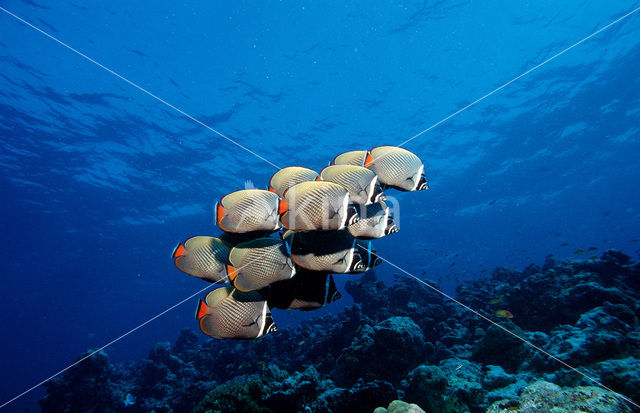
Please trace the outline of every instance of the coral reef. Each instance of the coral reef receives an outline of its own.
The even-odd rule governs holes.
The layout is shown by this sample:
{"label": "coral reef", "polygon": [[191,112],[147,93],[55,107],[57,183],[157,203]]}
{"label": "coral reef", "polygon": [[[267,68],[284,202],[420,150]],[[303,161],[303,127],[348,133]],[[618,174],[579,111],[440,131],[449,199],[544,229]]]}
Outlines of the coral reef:
{"label": "coral reef", "polygon": [[411,404],[404,402],[400,400],[393,400],[386,409],[382,407],[379,407],[374,410],[374,413],[426,413],[419,406],[415,404]]}
{"label": "coral reef", "polygon": [[619,396],[599,387],[580,387],[564,389],[554,384],[544,381],[538,381],[524,388],[518,400],[504,400],[495,402],[488,408],[487,413],[502,413],[519,412],[523,413],[546,412],[558,413],[569,412],[600,413],[623,413],[632,411]]}
{"label": "coral reef", "polygon": [[[210,339],[200,344],[193,330],[183,330],[174,345],[159,342],[145,359],[125,365],[111,363],[102,351],[46,384],[46,396],[39,402],[43,412],[85,411],[90,412],[126,411],[131,412],[259,412],[418,411],[434,412],[569,411],[601,412],[630,411],[633,406],[617,395],[595,386],[594,379],[635,401],[640,401],[640,265],[618,251],[608,250],[599,259],[558,261],[549,256],[542,266],[531,265],[520,271],[498,267],[489,278],[459,283],[456,299],[498,323],[494,325],[408,278],[397,277],[391,286],[378,280],[374,272],[347,282],[345,289],[355,301],[339,314],[320,312],[318,317],[254,341],[225,341]],[[584,372],[584,376],[545,354],[541,350]],[[509,310],[513,318],[497,317],[497,310]]]}

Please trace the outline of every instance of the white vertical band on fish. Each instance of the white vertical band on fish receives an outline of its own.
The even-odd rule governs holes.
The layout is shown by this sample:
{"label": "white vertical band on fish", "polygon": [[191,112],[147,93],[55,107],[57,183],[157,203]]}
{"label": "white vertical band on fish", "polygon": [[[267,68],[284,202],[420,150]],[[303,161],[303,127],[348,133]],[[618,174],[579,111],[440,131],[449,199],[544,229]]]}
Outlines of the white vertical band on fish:
{"label": "white vertical band on fish", "polygon": [[640,404],[638,404],[631,399],[618,392],[616,392],[603,384],[594,378],[580,371],[576,368],[570,365],[561,359],[548,352],[524,338],[495,322],[486,316],[461,302],[437,288],[386,259],[378,255],[377,258],[386,263],[434,291],[444,297],[450,300],[493,325],[516,338],[532,348],[554,360],[571,370],[579,374],[592,382],[602,388],[609,391],[618,396],[625,401],[640,409]]}
{"label": "white vertical band on fish", "polygon": [[173,110],[221,137],[277,169],[281,169],[279,166],[241,144],[191,115],[171,104],[144,88],[90,57],[74,48],[50,34],[6,9],[0,6],[0,10],[26,25],[37,31],[66,48],[94,64],[129,84],[144,93],[167,106]]}

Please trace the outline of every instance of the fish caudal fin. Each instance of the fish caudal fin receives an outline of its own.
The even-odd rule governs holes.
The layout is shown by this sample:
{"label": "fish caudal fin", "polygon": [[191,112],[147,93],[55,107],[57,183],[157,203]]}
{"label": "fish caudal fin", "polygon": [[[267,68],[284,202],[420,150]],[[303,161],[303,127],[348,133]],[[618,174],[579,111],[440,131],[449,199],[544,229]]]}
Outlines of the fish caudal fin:
{"label": "fish caudal fin", "polygon": [[278,214],[281,215],[288,211],[289,206],[287,201],[280,199],[279,201],[278,210]]}
{"label": "fish caudal fin", "polygon": [[178,244],[174,249],[172,253],[172,258],[175,259],[177,258],[185,255],[185,251],[186,251],[184,246],[182,243],[178,243]]}
{"label": "fish caudal fin", "polygon": [[202,300],[200,300],[197,308],[196,315],[196,320],[200,320],[202,318],[206,315],[208,311],[208,307],[206,303]]}
{"label": "fish caudal fin", "polygon": [[364,163],[364,167],[369,167],[374,164],[374,159],[370,152],[371,151],[368,151],[365,158]]}
{"label": "fish caudal fin", "polygon": [[227,275],[230,281],[233,283],[233,282],[238,275],[238,271],[234,266],[227,264],[226,267]]}
{"label": "fish caudal fin", "polygon": [[215,208],[215,222],[219,227],[221,220],[225,217],[226,213],[225,209],[220,202],[217,202]]}

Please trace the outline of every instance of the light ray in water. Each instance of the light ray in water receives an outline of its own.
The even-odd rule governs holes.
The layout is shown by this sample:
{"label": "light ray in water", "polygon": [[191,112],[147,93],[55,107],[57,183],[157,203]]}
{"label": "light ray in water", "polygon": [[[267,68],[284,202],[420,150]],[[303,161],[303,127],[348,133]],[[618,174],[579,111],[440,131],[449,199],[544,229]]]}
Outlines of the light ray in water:
{"label": "light ray in water", "polygon": [[277,169],[281,169],[279,166],[229,137],[175,106],[171,104],[144,88],[81,52],[62,41],[31,23],[25,20],[6,9],[0,6],[0,10],[24,24],[28,26],[73,52],[122,80],[158,101],[203,127],[216,134]]}

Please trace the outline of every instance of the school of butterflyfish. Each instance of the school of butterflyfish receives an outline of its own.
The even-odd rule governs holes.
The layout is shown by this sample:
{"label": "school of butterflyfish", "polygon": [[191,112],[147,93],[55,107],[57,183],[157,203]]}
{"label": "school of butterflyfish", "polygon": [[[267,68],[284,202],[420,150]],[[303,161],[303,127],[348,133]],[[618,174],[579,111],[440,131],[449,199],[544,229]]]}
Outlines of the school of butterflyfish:
{"label": "school of butterflyfish", "polygon": [[403,191],[428,190],[422,161],[414,154],[400,147],[380,146],[370,150],[352,151],[341,154],[319,173],[307,168],[294,166],[281,169],[270,178],[268,190],[252,189],[239,190],[223,196],[215,207],[215,223],[224,232],[219,237],[197,236],[189,238],[174,249],[172,256],[176,267],[186,273],[212,283],[230,284],[210,291],[198,304],[196,318],[203,333],[216,338],[253,339],[276,330],[270,308],[309,310],[317,309],[340,298],[332,274],[360,274],[380,264],[371,241],[398,231],[383,191],[391,188]]}

